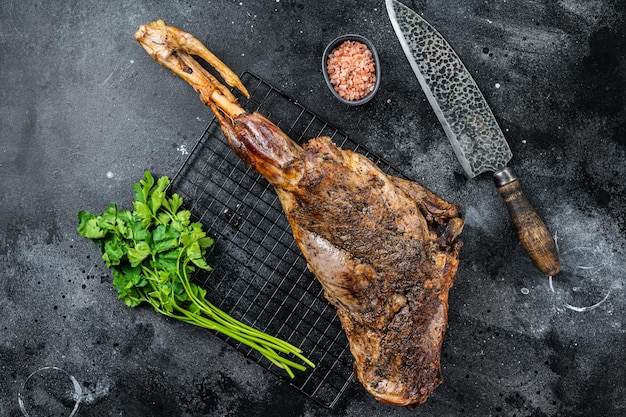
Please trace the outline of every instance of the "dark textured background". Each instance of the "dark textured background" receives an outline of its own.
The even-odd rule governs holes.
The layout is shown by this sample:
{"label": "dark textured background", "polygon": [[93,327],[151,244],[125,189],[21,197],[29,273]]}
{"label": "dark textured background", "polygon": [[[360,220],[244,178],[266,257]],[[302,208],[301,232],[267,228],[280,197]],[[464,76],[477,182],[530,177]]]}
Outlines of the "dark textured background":
{"label": "dark textured background", "polygon": [[[0,416],[20,416],[16,392],[31,372],[46,366],[58,366],[74,377],[85,393],[78,416],[409,416],[622,416],[626,414],[625,256],[626,248],[626,110],[626,5],[622,0],[416,1],[408,3],[445,35],[470,69],[503,128],[515,156],[512,161],[528,195],[556,237],[564,270],[551,281],[539,274],[525,257],[489,175],[467,181],[413,74],[390,25],[383,1],[345,1],[229,0],[128,2],[116,1],[1,2],[0,15]],[[157,175],[174,175],[212,116],[190,88],[152,60],[132,38],[138,25],[160,18],[195,35],[238,73],[248,69],[265,79],[449,201],[461,203],[466,224],[458,278],[450,296],[449,328],[444,342],[442,363],[445,380],[425,405],[412,412],[376,403],[355,385],[332,412],[320,407],[291,388],[286,380],[265,371],[205,331],[163,319],[148,308],[131,310],[118,301],[96,247],[75,233],[78,210],[102,211],[109,203],[130,204],[133,184],[147,168]],[[330,39],[350,31],[369,37],[378,49],[383,73],[380,91],[373,101],[358,109],[340,105],[325,88],[319,57]]]}

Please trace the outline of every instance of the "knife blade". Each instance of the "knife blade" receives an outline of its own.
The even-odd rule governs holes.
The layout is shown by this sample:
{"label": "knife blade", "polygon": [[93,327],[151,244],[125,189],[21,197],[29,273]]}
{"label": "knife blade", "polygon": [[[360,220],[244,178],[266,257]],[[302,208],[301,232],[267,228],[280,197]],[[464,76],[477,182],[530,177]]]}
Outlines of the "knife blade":
{"label": "knife blade", "polygon": [[554,276],[560,271],[560,263],[555,243],[546,226],[523,192],[520,181],[512,168],[507,166],[513,155],[501,129],[475,81],[458,56],[442,35],[416,12],[397,0],[386,0],[386,6],[392,25],[404,52],[429,102],[442,125],[460,163],[468,177],[472,178],[484,172],[493,172],[493,178],[499,193],[505,202],[521,243],[529,257],[545,276]]}

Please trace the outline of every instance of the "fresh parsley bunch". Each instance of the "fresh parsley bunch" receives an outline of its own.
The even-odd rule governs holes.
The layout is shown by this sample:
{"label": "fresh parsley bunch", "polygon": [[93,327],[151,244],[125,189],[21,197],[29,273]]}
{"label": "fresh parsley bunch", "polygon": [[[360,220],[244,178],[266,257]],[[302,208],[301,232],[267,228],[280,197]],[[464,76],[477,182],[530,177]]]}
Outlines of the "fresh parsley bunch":
{"label": "fresh parsley bunch", "polygon": [[[79,211],[78,216],[79,224],[77,230],[79,234],[94,241],[101,250],[103,261],[113,271],[113,285],[126,305],[134,307],[146,301],[158,312],[178,320],[222,333],[258,351],[273,363],[287,372],[289,376],[295,377],[291,369],[306,370],[304,365],[315,366],[301,354],[301,350],[286,342],[255,329],[233,318],[216,307],[205,298],[206,290],[191,282],[189,277],[197,268],[209,271],[213,268],[206,263],[206,252],[214,247],[214,240],[203,231],[201,222],[191,222],[191,213],[183,208],[183,199],[175,193],[169,198],[165,191],[171,180],[164,175],[156,181],[150,172],[146,171],[142,180],[132,186],[136,192],[132,210],[118,210],[115,203],[110,205],[98,216],[86,211]],[[292,354],[303,363],[294,362],[283,355]]]}

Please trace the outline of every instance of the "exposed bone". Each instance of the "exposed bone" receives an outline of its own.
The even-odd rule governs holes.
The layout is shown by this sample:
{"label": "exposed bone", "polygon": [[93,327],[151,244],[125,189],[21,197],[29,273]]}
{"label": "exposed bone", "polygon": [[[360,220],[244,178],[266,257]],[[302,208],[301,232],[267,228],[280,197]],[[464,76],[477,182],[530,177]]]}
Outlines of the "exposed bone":
{"label": "exposed bone", "polygon": [[215,111],[216,106],[232,119],[246,111],[238,105],[233,94],[211,74],[196,61],[192,55],[198,56],[204,60],[216,70],[228,85],[237,89],[249,98],[249,93],[237,75],[233,72],[198,40],[189,34],[171,26],[167,26],[163,20],[158,20],[145,25],[141,25],[135,34],[135,38],[155,61],[167,68],[190,84],[199,95],[203,103],[207,104]]}

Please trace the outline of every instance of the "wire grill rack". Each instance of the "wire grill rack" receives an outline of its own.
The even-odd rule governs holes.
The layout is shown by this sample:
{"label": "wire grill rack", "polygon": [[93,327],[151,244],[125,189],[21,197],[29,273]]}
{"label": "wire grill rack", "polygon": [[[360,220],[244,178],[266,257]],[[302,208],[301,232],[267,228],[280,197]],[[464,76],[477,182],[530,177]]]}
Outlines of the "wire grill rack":
{"label": "wire grill rack", "polygon": [[[170,185],[170,191],[178,193],[184,200],[195,221],[200,221],[217,243],[208,260],[215,269],[209,273],[201,271],[193,278],[207,290],[209,300],[239,320],[300,347],[305,355],[316,364],[316,369],[298,372],[291,382],[294,387],[323,406],[332,408],[353,383],[352,359],[348,343],[334,309],[324,298],[321,286],[311,273],[293,239],[290,227],[273,188],[232,152],[214,118],[208,125]],[[251,95],[250,100],[238,94],[239,103],[249,112],[258,110],[298,143],[323,135],[330,136],[337,145],[366,155],[388,173],[400,175],[395,169],[319,117],[254,74],[246,72],[240,77]],[[247,357],[279,376],[285,374],[261,355],[248,347],[222,335],[216,334]]]}

